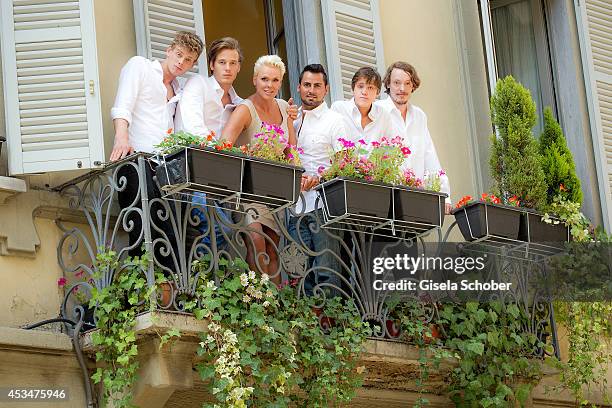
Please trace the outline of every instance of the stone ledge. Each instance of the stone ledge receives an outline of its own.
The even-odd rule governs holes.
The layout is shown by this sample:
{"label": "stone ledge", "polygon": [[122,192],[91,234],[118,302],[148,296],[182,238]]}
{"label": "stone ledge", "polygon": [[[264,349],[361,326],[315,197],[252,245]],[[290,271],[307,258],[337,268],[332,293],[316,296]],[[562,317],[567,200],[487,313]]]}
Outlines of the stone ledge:
{"label": "stone ledge", "polygon": [[[192,314],[177,312],[155,311],[141,314],[137,316],[134,330],[138,339],[152,334],[156,335],[159,333],[164,333],[171,329],[178,329],[181,334],[181,339],[189,338],[193,339],[197,339],[200,333],[207,331],[207,322],[195,318]],[[89,352],[94,349],[92,339],[92,335],[95,330],[91,330],[81,337],[81,345],[83,350]]]}
{"label": "stone ledge", "polygon": [[37,330],[28,330],[16,328],[0,327],[0,349],[6,349],[25,350],[45,352],[72,352],[73,348],[71,340],[66,334]]}
{"label": "stone ledge", "polygon": [[0,176],[0,204],[5,204],[7,199],[13,196],[27,191],[27,184],[24,180],[12,177]]}

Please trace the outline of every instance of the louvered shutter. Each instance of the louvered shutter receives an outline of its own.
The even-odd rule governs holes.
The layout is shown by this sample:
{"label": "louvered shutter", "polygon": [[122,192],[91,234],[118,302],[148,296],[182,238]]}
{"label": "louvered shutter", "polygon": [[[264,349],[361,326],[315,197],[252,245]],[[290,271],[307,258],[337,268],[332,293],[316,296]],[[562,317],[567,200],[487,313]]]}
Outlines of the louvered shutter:
{"label": "louvered shutter", "polygon": [[375,67],[382,76],[385,69],[379,13],[377,0],[322,0],[322,6],[325,38],[328,69],[331,96],[332,100],[348,99],[352,96],[351,85],[351,79],[357,69],[366,66]]}
{"label": "louvered shutter", "polygon": [[[178,31],[185,31],[194,32],[199,35],[201,39],[205,42],[202,7],[202,0],[133,0],[138,54],[149,59],[163,60],[165,56],[165,51]],[[200,72],[207,77],[206,60],[206,54],[204,51],[190,72],[195,73]]]}
{"label": "louvered shutter", "polygon": [[591,119],[591,124],[600,189],[600,197],[602,204],[606,229],[611,232],[612,226],[612,84],[612,0],[583,0],[575,3],[580,36],[585,78],[589,95],[589,112]]}
{"label": "louvered shutter", "polygon": [[0,20],[2,27],[2,52],[4,89],[10,174],[18,174],[91,168],[102,163],[104,159],[103,140],[98,83],[98,75],[93,8],[93,0],[0,0]]}

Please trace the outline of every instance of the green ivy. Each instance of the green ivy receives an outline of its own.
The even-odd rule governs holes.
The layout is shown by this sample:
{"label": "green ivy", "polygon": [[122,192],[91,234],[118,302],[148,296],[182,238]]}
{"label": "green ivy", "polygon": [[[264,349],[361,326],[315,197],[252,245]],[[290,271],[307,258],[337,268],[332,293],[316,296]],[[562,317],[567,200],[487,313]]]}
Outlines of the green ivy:
{"label": "green ivy", "polygon": [[[366,338],[371,332],[367,324],[362,322],[354,304],[335,298],[326,300],[319,319],[313,311],[316,307],[317,298],[297,298],[295,287],[287,286],[279,290],[269,280],[267,275],[259,276],[249,270],[245,261],[237,259],[232,261],[222,260],[216,275],[220,283],[218,287],[212,276],[200,275],[194,301],[189,304],[197,318],[209,320],[208,331],[202,334],[198,353],[203,361],[196,367],[202,379],[209,384],[209,389],[223,407],[283,407],[292,405],[314,407],[332,407],[348,402],[355,394],[355,389],[361,385],[363,368],[356,365]],[[204,271],[209,267],[204,259],[194,264],[194,272]],[[321,327],[320,322],[329,329],[324,331]]]}
{"label": "green ivy", "polygon": [[446,304],[440,312],[438,324],[442,326],[446,334],[443,344],[458,360],[458,366],[454,368],[450,376],[449,395],[452,401],[459,407],[508,407],[518,403],[523,407],[534,385],[541,376],[540,361],[534,357],[534,352],[543,346],[533,334],[526,333],[525,329],[529,320],[527,313],[514,304],[504,305],[498,302],[486,303],[469,302],[463,305]]}
{"label": "green ivy", "polygon": [[136,378],[136,373],[138,365],[136,358],[138,352],[134,329],[136,314],[147,307],[149,298],[156,287],[147,288],[145,272],[149,262],[146,255],[140,258],[136,257],[120,264],[115,251],[100,249],[94,266],[96,273],[95,278],[99,279],[103,276],[113,276],[112,284],[101,289],[93,288],[89,308],[95,308],[95,316],[97,320],[97,330],[92,333],[92,340],[97,349],[95,361],[103,363],[92,376],[94,383],[102,383],[104,387],[103,401],[111,399],[115,407],[132,407],[130,389]]}

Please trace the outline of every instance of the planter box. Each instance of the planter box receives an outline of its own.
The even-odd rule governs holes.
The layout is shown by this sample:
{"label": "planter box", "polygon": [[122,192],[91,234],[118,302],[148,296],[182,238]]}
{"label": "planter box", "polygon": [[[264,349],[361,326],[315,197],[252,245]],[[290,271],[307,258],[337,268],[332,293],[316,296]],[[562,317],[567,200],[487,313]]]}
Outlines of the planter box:
{"label": "planter box", "polygon": [[393,192],[395,220],[441,227],[444,220],[445,200],[446,194],[432,191],[421,190],[407,187],[396,187]]}
{"label": "planter box", "polygon": [[546,243],[546,242],[551,243],[568,242],[570,236],[569,233],[569,228],[561,222],[558,224],[549,224],[541,220],[542,214],[535,212],[527,211],[522,214],[521,219],[519,233],[519,239],[529,242]]}
{"label": "planter box", "polygon": [[156,176],[161,186],[172,185],[178,185],[188,183],[192,184],[191,189],[208,192],[222,191],[237,192],[241,191],[243,157],[206,148],[186,148],[178,152],[166,156],[165,161],[156,168]]}
{"label": "planter box", "polygon": [[295,203],[298,199],[300,194],[301,178],[305,170],[301,167],[264,160],[250,158],[245,161],[245,173],[243,185],[243,198],[266,205],[277,206],[289,203]]}
{"label": "planter box", "polygon": [[386,219],[389,215],[392,191],[390,186],[362,181],[357,181],[340,178],[336,178],[318,186],[318,190],[326,207],[330,217],[335,217],[342,216],[346,214],[355,214]]}
{"label": "planter box", "polygon": [[516,240],[518,240],[520,220],[523,210],[512,207],[487,203],[476,202],[467,205],[453,211],[461,232],[466,241],[471,241],[488,236],[492,236]]}

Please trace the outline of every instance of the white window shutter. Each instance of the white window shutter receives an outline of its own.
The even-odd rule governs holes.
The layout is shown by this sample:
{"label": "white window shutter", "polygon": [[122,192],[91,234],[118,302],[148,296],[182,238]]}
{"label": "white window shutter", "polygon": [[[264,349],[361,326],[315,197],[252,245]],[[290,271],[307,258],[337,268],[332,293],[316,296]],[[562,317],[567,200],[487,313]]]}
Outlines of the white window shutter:
{"label": "white window shutter", "polygon": [[103,137],[101,119],[93,5],[93,0],[1,0],[0,5],[0,18],[2,34],[2,57],[9,168],[10,174],[22,174],[90,168],[101,165],[104,160]]}
{"label": "white window shutter", "polygon": [[[178,31],[186,31],[193,32],[199,35],[203,42],[205,41],[202,5],[202,0],[133,0],[137,45],[138,54],[149,59],[163,60],[165,56],[165,51]],[[207,77],[206,52],[203,51],[197,63],[190,72],[196,73],[200,72]]]}
{"label": "white window shutter", "polygon": [[330,89],[332,100],[348,99],[352,96],[351,85],[351,79],[358,68],[369,66],[376,68],[382,76],[385,72],[385,68],[380,20],[378,8],[378,0],[322,0],[322,8]]}
{"label": "white window shutter", "polygon": [[602,207],[605,227],[609,233],[612,229],[612,64],[612,0],[584,0],[575,2],[576,15],[578,24],[588,102],[595,157],[596,161]]}

